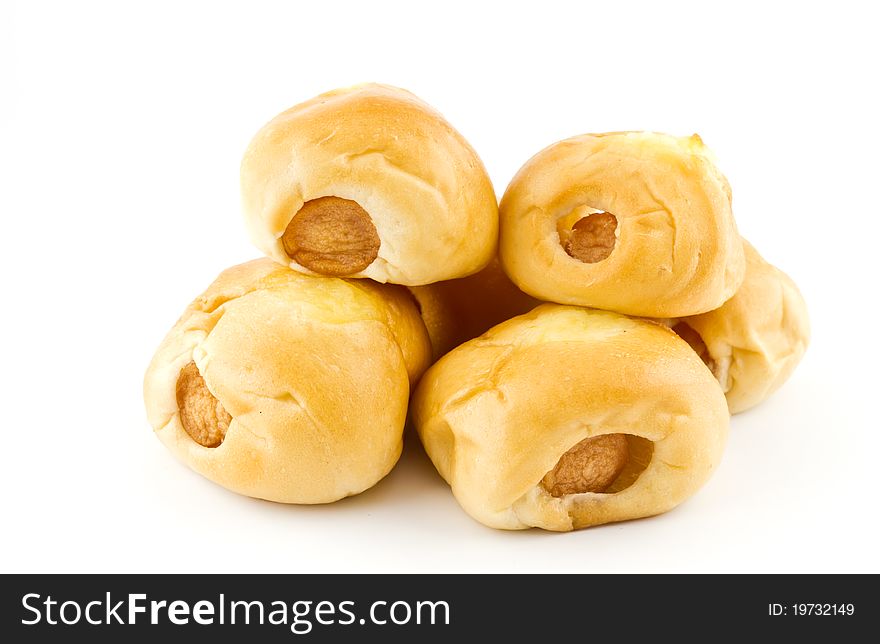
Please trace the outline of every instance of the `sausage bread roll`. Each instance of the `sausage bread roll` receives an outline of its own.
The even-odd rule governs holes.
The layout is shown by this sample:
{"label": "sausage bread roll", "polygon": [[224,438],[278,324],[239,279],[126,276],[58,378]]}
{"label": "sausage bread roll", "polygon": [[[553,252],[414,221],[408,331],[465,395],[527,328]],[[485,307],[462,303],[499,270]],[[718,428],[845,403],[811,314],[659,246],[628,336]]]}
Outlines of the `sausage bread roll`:
{"label": "sausage bread roll", "polygon": [[328,92],[279,114],[258,132],[245,153],[241,168],[242,203],[247,227],[256,246],[273,259],[296,270],[326,276],[368,277],[377,281],[409,285],[421,285],[468,275],[481,270],[495,254],[497,241],[497,202],[489,176],[473,148],[439,113],[406,90],[371,84]]}
{"label": "sausage bread roll", "polygon": [[751,244],[743,240],[747,264],[745,279],[737,293],[721,307],[710,312],[673,321],[673,329],[693,347],[715,375],[725,393],[731,413],[736,414],[757,405],[771,395],[788,379],[803,356],[809,343],[810,327],[805,301],[793,280],[783,272],[763,259]]}
{"label": "sausage bread roll", "polygon": [[742,281],[745,267],[742,247],[732,213],[730,185],[714,165],[709,152],[697,135],[685,138],[645,132],[626,132],[597,135],[582,135],[552,145],[531,158],[512,180],[500,204],[500,258],[508,275],[524,291],[542,300],[593,307],[646,317],[677,317],[702,313],[716,308],[733,295]]}
{"label": "sausage bread roll", "polygon": [[507,529],[541,528],[562,531],[658,514],[673,508],[696,492],[720,462],[730,419],[724,397],[713,376],[688,345],[663,325],[608,312],[545,303],[528,313],[512,319],[451,351],[425,373],[411,403],[414,422],[426,451],[466,512],[489,527]]}
{"label": "sausage bread roll", "polygon": [[391,470],[400,455],[410,387],[430,362],[430,343],[411,296],[403,288],[362,280],[314,277],[298,273],[264,258],[225,270],[207,290],[193,301],[163,341],[146,372],[143,388],[148,418],[158,437],[182,462],[214,482],[241,494],[286,503],[325,503],[358,493],[374,485]]}

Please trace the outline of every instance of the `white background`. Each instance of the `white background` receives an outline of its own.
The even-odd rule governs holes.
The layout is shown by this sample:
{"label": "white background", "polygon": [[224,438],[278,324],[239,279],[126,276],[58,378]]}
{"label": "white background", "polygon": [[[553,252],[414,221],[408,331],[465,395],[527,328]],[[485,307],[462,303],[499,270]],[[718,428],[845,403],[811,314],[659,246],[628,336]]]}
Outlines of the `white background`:
{"label": "white background", "polygon": [[[2,160],[0,188],[2,287],[2,399],[0,571],[880,571],[877,543],[880,437],[877,409],[878,250],[880,246],[876,21],[856,4],[762,3],[713,8],[714,3],[443,3],[321,2],[293,3],[98,2],[1,4],[0,28]],[[249,138],[272,115],[323,90],[373,80],[407,87],[441,110],[479,151],[500,194],[516,170],[533,153],[558,139],[589,131],[647,129],[704,136],[733,185],[739,228],[761,251],[798,281],[811,309],[814,343],[793,379],[763,407],[733,419],[728,450],[715,478],[692,500],[666,516],[567,534],[493,532],[462,512],[413,439],[392,475],[361,496],[323,507],[290,507],[238,497],[200,478],[175,461],[153,435],[144,417],[141,374],[162,337],[186,305],[222,268],[259,255],[246,241],[238,204],[238,163]]]}

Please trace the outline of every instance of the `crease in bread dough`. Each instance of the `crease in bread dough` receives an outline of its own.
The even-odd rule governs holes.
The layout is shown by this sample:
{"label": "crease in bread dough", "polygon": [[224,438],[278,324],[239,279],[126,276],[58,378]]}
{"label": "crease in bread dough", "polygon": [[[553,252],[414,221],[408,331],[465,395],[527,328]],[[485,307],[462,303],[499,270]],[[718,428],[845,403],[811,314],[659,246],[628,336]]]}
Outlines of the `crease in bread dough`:
{"label": "crease in bread dough", "polygon": [[266,448],[269,444],[269,439],[265,436],[261,435],[256,432],[241,420],[241,416],[234,419],[236,424],[235,426],[236,432],[242,431],[252,436],[255,440],[259,441]]}
{"label": "crease in bread dough", "polygon": [[731,367],[734,361],[733,353],[728,355],[714,358],[716,369],[713,373],[718,381],[724,393],[726,394],[733,388],[733,379],[731,375]]}
{"label": "crease in bread dough", "polygon": [[790,313],[789,309],[790,305],[785,293],[780,284],[778,296],[780,303],[780,318],[778,328],[784,329],[789,328],[789,319]]}
{"label": "crease in bread dough", "polygon": [[210,298],[203,296],[197,297],[190,305],[189,310],[207,314],[211,314],[218,308],[227,302],[238,297],[238,295],[228,295],[224,293]]}
{"label": "crease in bread dough", "polygon": [[323,422],[319,421],[309,409],[305,405],[300,398],[291,391],[287,390],[277,394],[270,394],[249,390],[243,390],[242,393],[251,397],[275,401],[283,403],[291,403],[297,407],[311,423],[315,432],[315,436],[324,442],[323,437],[330,434],[329,430]]}
{"label": "crease in bread dough", "polygon": [[335,126],[331,132],[323,137],[319,140],[314,143],[315,146],[320,146],[330,141],[336,136],[339,131],[339,126]]}
{"label": "crease in bread dough", "polygon": [[492,364],[480,380],[472,386],[466,388],[457,395],[452,397],[444,403],[442,409],[444,413],[452,409],[459,408],[477,396],[494,391],[502,403],[506,401],[506,396],[497,384],[498,373],[513,355],[515,347],[505,343],[503,352],[493,360]]}
{"label": "crease in bread dough", "polygon": [[219,446],[224,440],[232,418],[221,403],[209,390],[195,362],[189,362],[181,370],[176,385],[176,396],[181,422],[186,433],[196,442],[205,447],[213,448]]}
{"label": "crease in bread dough", "polygon": [[260,283],[255,283],[237,292],[222,292],[210,297],[200,296],[191,304],[190,309],[195,312],[203,313],[209,316],[214,314],[227,304],[260,289]]}
{"label": "crease in bread dough", "polygon": [[646,178],[643,183],[645,190],[651,199],[658,206],[657,210],[665,213],[672,237],[670,246],[671,258],[671,267],[673,271],[676,263],[675,251],[677,239],[677,224],[670,208],[664,200],[658,196],[649,183]]}
{"label": "crease in bread dough", "polygon": [[161,432],[169,427],[173,423],[175,419],[178,415],[178,413],[172,413],[167,416],[167,419],[163,422],[161,422],[156,430],[157,433]]}
{"label": "crease in bread dough", "polygon": [[444,208],[448,208],[448,202],[441,189],[436,186],[426,179],[410,172],[400,165],[390,159],[384,151],[377,149],[367,148],[361,152],[347,153],[341,156],[350,162],[359,159],[378,155],[382,159],[382,163],[387,166],[386,170],[390,169],[414,182],[435,196],[437,200]]}

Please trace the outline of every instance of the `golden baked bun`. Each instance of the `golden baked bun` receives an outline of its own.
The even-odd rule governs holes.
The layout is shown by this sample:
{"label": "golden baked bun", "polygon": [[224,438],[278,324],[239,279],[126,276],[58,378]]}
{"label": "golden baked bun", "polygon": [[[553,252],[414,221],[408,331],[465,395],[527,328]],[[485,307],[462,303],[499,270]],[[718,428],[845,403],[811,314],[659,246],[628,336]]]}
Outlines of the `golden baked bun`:
{"label": "golden baked bun", "polygon": [[517,288],[504,273],[497,259],[493,259],[488,266],[476,274],[463,278],[441,282],[435,284],[408,288],[416,300],[431,339],[435,360],[457,346],[482,334],[496,324],[528,311],[541,303]]}
{"label": "golden baked bun", "polygon": [[410,409],[425,450],[466,512],[487,526],[504,529],[540,528],[562,531],[658,514],[669,510],[694,494],[719,464],[730,420],[724,398],[711,373],[686,343],[662,325],[607,312],[545,303],[524,315],[509,320],[448,353],[422,376]]}
{"label": "golden baked bun", "polygon": [[644,132],[617,133],[579,136],[556,143],[536,154],[516,173],[500,204],[500,257],[506,273],[522,290],[542,300],[593,307],[646,317],[679,317],[712,310],[731,297],[744,279],[744,257],[732,212],[730,186],[712,162],[710,153],[698,136],[683,138]]}
{"label": "golden baked bun", "polygon": [[760,403],[773,393],[788,379],[803,356],[809,343],[810,329],[806,304],[796,285],[789,276],[764,260],[751,244],[743,240],[747,265],[745,280],[735,295],[719,308],[710,312],[673,321],[673,329],[690,344],[714,373],[724,391],[732,414],[744,411]]}
{"label": "golden baked bun", "polygon": [[370,281],[312,277],[295,272],[265,258],[226,269],[206,291],[193,301],[163,341],[146,372],[143,388],[148,418],[158,437],[181,461],[213,482],[244,495],[285,503],[325,503],[358,493],[374,485],[390,471],[400,455],[410,387],[427,366],[431,352],[427,333],[409,294],[401,287],[380,285]]}
{"label": "golden baked bun", "polygon": [[486,265],[495,253],[497,241],[497,202],[490,179],[473,148],[438,112],[407,91],[389,86],[370,84],[328,92],[279,114],[258,132],[245,153],[241,168],[241,187],[244,216],[253,243],[271,258],[298,271],[331,276],[368,277],[380,282],[419,285],[470,275]]}

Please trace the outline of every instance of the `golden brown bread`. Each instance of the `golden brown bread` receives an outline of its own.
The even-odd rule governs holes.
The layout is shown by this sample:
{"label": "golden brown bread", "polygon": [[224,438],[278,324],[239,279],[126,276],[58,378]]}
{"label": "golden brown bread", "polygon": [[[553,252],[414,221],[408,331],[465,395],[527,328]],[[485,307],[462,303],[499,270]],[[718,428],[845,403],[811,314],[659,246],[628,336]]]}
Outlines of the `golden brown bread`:
{"label": "golden brown bread", "polygon": [[[534,526],[552,530],[568,530],[662,513],[681,503],[703,484],[720,461],[730,420],[724,398],[711,373],[682,339],[661,325],[608,312],[545,303],[526,314],[510,320],[445,355],[423,375],[412,401],[413,420],[429,456],[465,510],[480,522],[495,528],[520,529]],[[609,435],[616,437],[592,444],[583,441]]]}
{"label": "golden brown bread", "polygon": [[671,321],[674,330],[692,345],[716,376],[724,391],[732,414],[744,411],[760,403],[773,393],[788,379],[803,356],[809,343],[810,327],[805,301],[793,280],[782,271],[765,261],[750,243],[743,239],[747,266],[744,282],[735,295],[718,309],[699,315]]}
{"label": "golden brown bread", "polygon": [[711,161],[711,154],[698,137],[678,138],[662,134],[635,132],[584,135],[561,141],[539,152],[522,167],[508,187],[500,206],[500,257],[506,273],[524,291],[542,300],[601,308],[639,316],[676,318],[715,309],[734,294],[744,276],[744,257],[732,212],[729,184]]}
{"label": "golden brown bread", "polygon": [[435,110],[405,90],[382,85],[370,84],[328,92],[279,114],[257,133],[244,155],[241,170],[242,203],[247,227],[256,246],[276,261],[299,271],[325,275],[361,277],[407,285],[421,285],[469,275],[483,268],[494,255],[497,241],[497,203],[491,182],[479,158],[463,137]]}
{"label": "golden brown bread", "polygon": [[462,343],[480,335],[496,324],[531,310],[541,302],[519,290],[504,273],[497,259],[493,259],[482,271],[468,277],[409,288],[417,302],[432,342],[435,360]]}
{"label": "golden brown bread", "polygon": [[288,503],[325,503],[364,491],[388,473],[400,454],[410,388],[431,360],[428,335],[409,294],[401,287],[377,284],[371,281],[306,276],[264,258],[227,269],[187,309],[160,345],[144,377],[144,396],[149,420],[157,435],[179,460],[214,482],[244,495]]}

